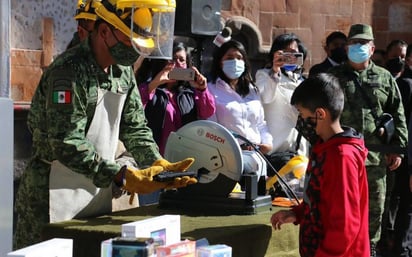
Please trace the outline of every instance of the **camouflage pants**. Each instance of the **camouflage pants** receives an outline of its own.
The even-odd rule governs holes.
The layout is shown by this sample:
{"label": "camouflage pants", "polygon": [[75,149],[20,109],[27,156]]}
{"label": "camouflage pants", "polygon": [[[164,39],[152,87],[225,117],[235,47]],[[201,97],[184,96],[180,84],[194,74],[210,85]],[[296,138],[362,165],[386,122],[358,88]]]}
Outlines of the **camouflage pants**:
{"label": "camouflage pants", "polygon": [[381,166],[367,166],[368,183],[369,195],[369,234],[371,243],[375,244],[379,241],[381,233],[382,216],[384,209],[386,190],[386,168]]}
{"label": "camouflage pants", "polygon": [[13,249],[19,249],[41,241],[41,233],[44,226],[49,223],[49,178],[49,171],[50,165],[40,162],[35,162],[31,161],[22,176],[16,197],[15,206],[15,211],[17,215],[16,225],[13,242]]}

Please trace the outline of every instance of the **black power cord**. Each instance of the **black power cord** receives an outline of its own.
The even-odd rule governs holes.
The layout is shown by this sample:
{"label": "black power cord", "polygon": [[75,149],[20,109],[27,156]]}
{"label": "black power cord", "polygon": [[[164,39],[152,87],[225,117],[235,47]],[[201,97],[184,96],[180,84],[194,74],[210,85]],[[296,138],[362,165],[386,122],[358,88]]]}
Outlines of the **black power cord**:
{"label": "black power cord", "polygon": [[284,180],[266,157],[259,149],[255,144],[251,142],[246,138],[232,131],[231,132],[234,137],[239,139],[243,141],[248,145],[252,147],[265,161],[270,168],[278,178],[279,180],[279,184],[285,193],[287,197],[291,200],[293,199],[296,201],[294,205],[299,205],[299,200],[296,194],[286,181]]}

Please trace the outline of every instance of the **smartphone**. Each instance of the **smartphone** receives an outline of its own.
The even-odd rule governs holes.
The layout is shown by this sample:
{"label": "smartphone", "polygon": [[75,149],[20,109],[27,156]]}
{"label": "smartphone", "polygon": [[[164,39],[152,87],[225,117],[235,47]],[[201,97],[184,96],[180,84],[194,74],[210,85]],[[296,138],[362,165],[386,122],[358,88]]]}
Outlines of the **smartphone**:
{"label": "smartphone", "polygon": [[153,180],[160,182],[168,182],[173,181],[176,177],[180,177],[187,176],[192,177],[196,176],[196,172],[194,171],[177,172],[169,171],[165,171],[153,176]]}
{"label": "smartphone", "polygon": [[180,68],[173,68],[169,73],[169,79],[185,81],[193,81],[195,78],[195,72],[193,69],[187,68],[188,69]]}
{"label": "smartphone", "polygon": [[285,52],[283,53],[282,54],[282,59],[281,59],[284,63],[283,67],[284,66],[296,66],[294,65],[302,66],[303,64],[303,53],[297,53]]}

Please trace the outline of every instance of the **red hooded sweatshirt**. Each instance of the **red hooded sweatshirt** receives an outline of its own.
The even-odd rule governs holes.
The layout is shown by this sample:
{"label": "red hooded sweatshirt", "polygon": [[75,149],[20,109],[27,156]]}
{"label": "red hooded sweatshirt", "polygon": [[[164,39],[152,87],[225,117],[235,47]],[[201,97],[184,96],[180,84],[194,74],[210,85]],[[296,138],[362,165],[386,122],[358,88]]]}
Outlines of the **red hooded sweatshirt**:
{"label": "red hooded sweatshirt", "polygon": [[292,209],[296,215],[297,219],[296,224],[300,224],[300,233],[299,237],[300,255],[306,257],[370,257],[370,252],[368,228],[368,186],[365,160],[368,152],[364,144],[363,137],[351,128],[344,128],[344,132],[337,134],[325,142],[320,140],[313,146],[305,178],[305,191],[302,203]]}

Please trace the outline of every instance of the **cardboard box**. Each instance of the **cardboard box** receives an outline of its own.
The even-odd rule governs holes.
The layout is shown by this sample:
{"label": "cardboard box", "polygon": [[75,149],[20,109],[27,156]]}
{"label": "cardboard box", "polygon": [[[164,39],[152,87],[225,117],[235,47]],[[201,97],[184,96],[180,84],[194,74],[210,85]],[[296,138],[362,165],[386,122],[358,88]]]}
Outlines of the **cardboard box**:
{"label": "cardboard box", "polygon": [[55,238],[36,244],[14,251],[7,254],[7,257],[73,257],[73,240],[71,239]]}
{"label": "cardboard box", "polygon": [[101,243],[101,252],[100,256],[103,257],[112,257],[112,239],[108,239],[102,242]]}
{"label": "cardboard box", "polygon": [[218,244],[216,245],[212,245],[200,247],[196,249],[196,257],[231,257],[232,255],[232,248],[229,246],[222,244]]}
{"label": "cardboard box", "polygon": [[156,217],[124,224],[122,224],[121,230],[122,237],[149,237],[153,238],[158,245],[169,245],[177,243],[181,241],[180,215],[162,215],[157,217]]}

